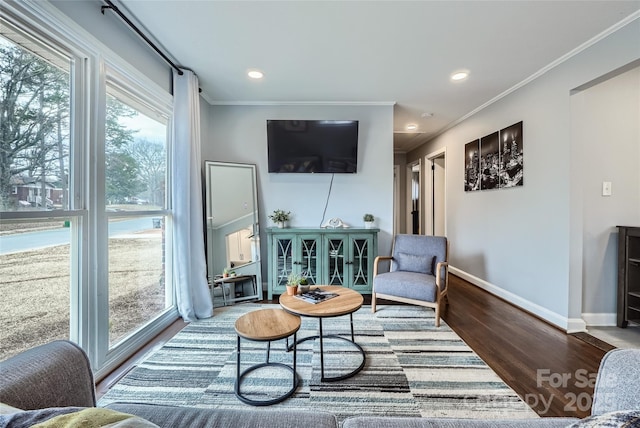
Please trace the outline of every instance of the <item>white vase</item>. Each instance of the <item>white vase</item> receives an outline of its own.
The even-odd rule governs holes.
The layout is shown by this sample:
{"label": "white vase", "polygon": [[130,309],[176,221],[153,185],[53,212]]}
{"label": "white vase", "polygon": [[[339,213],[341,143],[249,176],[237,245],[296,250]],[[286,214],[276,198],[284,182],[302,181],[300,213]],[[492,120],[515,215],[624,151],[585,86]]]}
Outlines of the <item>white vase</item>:
{"label": "white vase", "polygon": [[370,229],[374,228],[374,222],[372,221],[366,221],[364,223],[365,225],[365,229]]}
{"label": "white vase", "polygon": [[281,221],[277,223],[278,228],[285,228],[285,221]]}

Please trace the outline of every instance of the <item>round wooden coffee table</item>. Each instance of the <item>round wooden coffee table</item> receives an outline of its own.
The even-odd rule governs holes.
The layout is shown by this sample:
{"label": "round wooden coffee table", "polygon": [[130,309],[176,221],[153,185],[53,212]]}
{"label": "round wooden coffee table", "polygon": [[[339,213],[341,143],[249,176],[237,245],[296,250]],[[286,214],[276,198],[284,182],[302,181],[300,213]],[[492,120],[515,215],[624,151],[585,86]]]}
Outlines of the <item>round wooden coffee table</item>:
{"label": "round wooden coffee table", "polygon": [[[280,309],[262,309],[247,313],[238,318],[235,323],[235,328],[237,335],[237,364],[235,388],[235,395],[244,403],[256,406],[265,406],[278,403],[290,397],[296,390],[299,382],[296,371],[297,350],[296,345],[296,334],[300,327],[301,322],[299,317],[286,312]],[[292,372],[292,386],[290,390],[275,398],[267,400],[256,400],[248,398],[239,390],[242,380],[247,374],[257,369],[268,366],[276,366],[283,367]],[[267,342],[266,362],[253,365],[241,372],[241,337],[248,340],[255,341]],[[271,340],[287,339],[287,350],[289,349],[288,338],[293,335],[293,363],[292,367],[283,363],[269,362]]]}
{"label": "round wooden coffee table", "polygon": [[[340,286],[311,286],[312,290],[319,289],[323,291],[338,294],[338,296],[319,303],[309,303],[297,297],[284,294],[280,296],[279,301],[280,305],[289,313],[300,316],[318,318],[319,322],[319,334],[298,340],[299,343],[309,340],[319,339],[320,349],[321,375],[321,381],[325,382],[338,381],[351,377],[363,369],[365,364],[366,358],[363,348],[355,342],[353,323],[353,313],[359,309],[364,303],[363,296],[358,292],[348,288]],[[330,338],[343,340],[348,342],[355,346],[362,356],[362,362],[357,368],[343,375],[330,377],[324,376],[324,338]],[[351,340],[338,335],[324,335],[322,322],[323,318],[339,317],[337,316],[350,315]]]}

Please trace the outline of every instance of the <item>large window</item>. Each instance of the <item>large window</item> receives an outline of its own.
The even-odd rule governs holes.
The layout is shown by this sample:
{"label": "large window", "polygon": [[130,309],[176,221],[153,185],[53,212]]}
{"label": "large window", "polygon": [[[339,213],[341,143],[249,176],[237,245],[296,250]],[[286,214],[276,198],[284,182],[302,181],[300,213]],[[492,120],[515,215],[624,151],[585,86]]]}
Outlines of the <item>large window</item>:
{"label": "large window", "polygon": [[36,344],[70,336],[71,280],[70,270],[73,260],[70,252],[71,224],[76,218],[69,209],[69,180],[72,173],[70,151],[70,81],[73,64],[72,58],[43,43],[31,38],[8,23],[0,21],[0,211],[13,213],[11,220],[3,218],[0,224],[0,295],[3,301],[0,317],[0,360]]}
{"label": "large window", "polygon": [[109,221],[109,344],[113,345],[156,317],[172,305],[165,267],[167,221],[165,192],[167,172],[167,117],[161,112],[148,107],[148,103],[136,96],[118,89],[118,84],[109,82],[107,86],[105,148],[105,205]]}
{"label": "large window", "polygon": [[53,7],[44,2],[0,2],[0,197],[0,361],[27,348],[56,339],[69,338],[87,350],[98,379],[177,318],[171,271],[171,236],[172,214],[168,189],[170,165],[168,133],[172,96],[147,80],[145,76],[93,41],[78,27],[57,31],[65,25],[46,9]]}

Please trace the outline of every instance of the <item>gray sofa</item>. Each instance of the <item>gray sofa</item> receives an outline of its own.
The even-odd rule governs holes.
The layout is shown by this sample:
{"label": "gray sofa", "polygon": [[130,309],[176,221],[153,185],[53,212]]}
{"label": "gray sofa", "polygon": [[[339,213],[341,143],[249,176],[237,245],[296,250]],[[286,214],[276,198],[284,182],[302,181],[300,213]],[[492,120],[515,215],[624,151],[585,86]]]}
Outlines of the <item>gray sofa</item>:
{"label": "gray sofa", "polygon": [[[55,341],[28,350],[0,363],[0,402],[19,409],[28,410],[63,407],[82,408],[96,406],[96,400],[93,376],[89,362],[83,350],[71,342],[65,341]],[[337,421],[334,415],[321,412],[307,412],[261,409],[234,410],[193,408],[143,404],[114,403],[106,407],[113,410],[138,416],[161,427],[236,427],[240,428],[295,427],[301,426],[327,428],[337,428]]]}
{"label": "gray sofa", "polygon": [[[73,343],[66,341],[55,341],[44,345],[33,348],[0,363],[0,402],[24,410],[66,407],[77,408],[95,407],[96,403],[93,375],[86,354]],[[267,409],[228,410],[165,406],[144,404],[115,403],[108,406],[109,409],[136,415],[162,427],[325,427],[329,428],[339,426],[336,417],[330,413]],[[618,410],[640,410],[637,387],[640,376],[640,350],[613,350],[604,357],[598,374],[592,412],[595,416]],[[397,428],[510,427],[561,427],[569,425],[578,420],[570,418],[543,418],[520,420],[489,420],[373,417],[360,416],[346,419],[343,424],[344,428]]]}

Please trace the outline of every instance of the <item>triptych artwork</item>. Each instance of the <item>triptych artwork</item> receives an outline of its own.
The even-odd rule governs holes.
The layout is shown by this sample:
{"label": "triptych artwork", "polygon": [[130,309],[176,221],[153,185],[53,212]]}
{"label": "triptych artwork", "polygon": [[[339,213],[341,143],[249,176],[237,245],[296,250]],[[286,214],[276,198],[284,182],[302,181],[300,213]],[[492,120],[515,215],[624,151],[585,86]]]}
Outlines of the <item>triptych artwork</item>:
{"label": "triptych artwork", "polygon": [[515,124],[471,142],[465,144],[465,172],[464,183],[465,191],[487,190],[492,189],[509,188],[523,185],[523,121]]}

